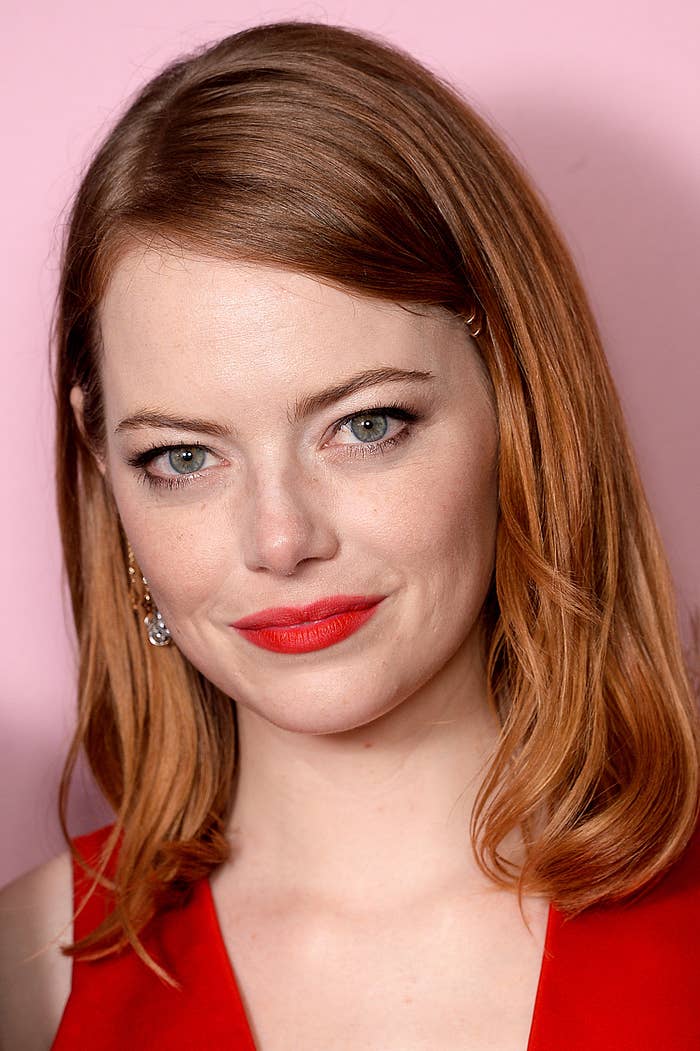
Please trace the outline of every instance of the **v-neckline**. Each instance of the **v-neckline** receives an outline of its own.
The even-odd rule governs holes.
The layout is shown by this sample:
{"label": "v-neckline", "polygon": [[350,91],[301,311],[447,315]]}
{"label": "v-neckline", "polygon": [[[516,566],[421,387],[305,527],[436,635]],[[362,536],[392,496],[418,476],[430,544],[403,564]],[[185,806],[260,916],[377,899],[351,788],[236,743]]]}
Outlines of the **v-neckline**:
{"label": "v-neckline", "polygon": [[[257,1051],[252,1029],[247,1014],[237,979],[234,965],[229,955],[223,935],[209,878],[203,879],[206,903],[215,936],[216,947],[233,1001],[238,1005],[240,1016],[244,1023],[250,1047],[244,1051]],[[546,963],[551,956],[553,933],[556,915],[555,907],[550,902],[548,909],[544,943],[527,1043],[523,1051],[537,1051],[534,1042],[536,1031],[539,1027],[539,1017],[544,994]]]}

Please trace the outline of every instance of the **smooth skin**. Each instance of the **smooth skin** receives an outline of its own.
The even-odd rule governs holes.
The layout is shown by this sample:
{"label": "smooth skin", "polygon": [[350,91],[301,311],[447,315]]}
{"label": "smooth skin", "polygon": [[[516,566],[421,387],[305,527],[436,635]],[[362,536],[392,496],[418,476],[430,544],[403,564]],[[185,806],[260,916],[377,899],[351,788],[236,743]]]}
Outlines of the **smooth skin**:
{"label": "smooth skin", "polygon": [[[494,565],[498,503],[498,431],[489,379],[463,323],[445,311],[374,300],[286,270],[134,247],[116,266],[101,309],[107,442],[100,463],[135,553],[176,644],[189,660],[237,703],[242,752],[230,829],[234,857],[210,877],[216,908],[259,1051],[289,1051],[290,1042],[306,1051],[464,1051],[525,1051],[539,977],[547,914],[545,901],[525,898],[523,919],[514,894],[497,888],[477,867],[469,845],[469,819],[482,773],[498,737],[498,722],[488,703],[480,639],[480,614]],[[386,594],[375,614],[356,634],[328,648],[305,654],[281,654],[257,648],[229,625],[268,606],[304,605],[326,595]],[[424,374],[369,385],[303,414],[304,398],[379,368]],[[64,870],[51,892],[49,877],[24,876],[9,894],[14,906],[55,892],[61,917],[70,905]],[[55,984],[45,1030],[58,1025],[56,1006],[66,989],[66,964],[54,959]],[[504,848],[517,861],[523,846],[515,836]],[[83,394],[76,388],[70,399],[80,422]],[[392,416],[392,402],[417,419]]]}

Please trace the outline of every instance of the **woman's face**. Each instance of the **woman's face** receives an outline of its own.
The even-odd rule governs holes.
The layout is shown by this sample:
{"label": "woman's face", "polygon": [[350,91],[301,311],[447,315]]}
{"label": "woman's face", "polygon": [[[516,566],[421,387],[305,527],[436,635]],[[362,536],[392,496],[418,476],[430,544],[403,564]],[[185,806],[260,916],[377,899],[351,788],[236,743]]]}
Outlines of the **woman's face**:
{"label": "woman's face", "polygon": [[[102,464],[139,564],[178,647],[203,674],[235,700],[282,728],[314,734],[365,726],[433,682],[451,658],[471,659],[478,651],[478,620],[494,565],[497,510],[497,429],[488,380],[464,325],[441,310],[409,311],[389,302],[360,297],[286,270],[138,249],[121,258],[102,304],[103,378],[107,440]],[[386,596],[359,630],[324,648],[289,653],[263,648],[230,625],[267,607],[301,606],[336,595]],[[421,376],[371,382],[336,399],[307,400],[379,369],[415,372]]]}

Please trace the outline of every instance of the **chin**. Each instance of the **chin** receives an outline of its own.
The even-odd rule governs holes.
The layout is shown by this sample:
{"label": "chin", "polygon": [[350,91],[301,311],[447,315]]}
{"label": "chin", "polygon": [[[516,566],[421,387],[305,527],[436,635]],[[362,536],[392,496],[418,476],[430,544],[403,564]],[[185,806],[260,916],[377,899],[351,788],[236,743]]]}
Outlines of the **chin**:
{"label": "chin", "polygon": [[297,702],[292,698],[287,698],[282,708],[277,700],[268,706],[261,702],[260,696],[251,704],[236,699],[238,711],[245,709],[280,729],[293,733],[313,735],[342,734],[361,729],[390,712],[400,702],[378,701],[374,705],[368,697],[361,707],[355,703],[335,699],[327,691],[322,702],[314,704],[307,696]]}
{"label": "chin", "polygon": [[363,696],[358,704],[357,698],[344,696],[341,692],[326,687],[322,696],[315,697],[297,691],[275,692],[274,697],[266,698],[264,692],[257,692],[249,701],[245,695],[229,692],[242,716],[242,710],[293,734],[321,735],[326,734],[346,734],[363,727],[388,714],[400,701],[394,698]]}

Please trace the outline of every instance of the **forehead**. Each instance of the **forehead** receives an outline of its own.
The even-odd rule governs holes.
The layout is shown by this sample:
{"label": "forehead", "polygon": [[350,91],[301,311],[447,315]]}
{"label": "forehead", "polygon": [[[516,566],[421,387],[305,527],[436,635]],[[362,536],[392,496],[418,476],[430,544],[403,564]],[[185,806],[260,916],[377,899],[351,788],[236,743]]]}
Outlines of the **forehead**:
{"label": "forehead", "polygon": [[153,399],[160,391],[177,397],[213,394],[213,386],[224,394],[236,390],[307,388],[345,376],[359,367],[391,365],[403,368],[429,368],[447,380],[459,378],[476,352],[462,322],[439,308],[410,306],[358,295],[301,273],[248,263],[140,248],[128,251],[116,265],[99,310],[103,349],[102,367],[108,399],[111,390],[121,401],[136,390]]}
{"label": "forehead", "polygon": [[[111,276],[100,309],[102,327],[126,332],[137,323],[141,332],[156,337],[166,323],[169,329],[178,327],[193,331],[234,324],[239,334],[253,337],[261,330],[311,322],[318,325],[330,321],[362,329],[425,328],[456,320],[439,307],[411,305],[409,311],[396,302],[360,295],[303,273],[241,261],[228,261],[186,253],[176,254],[158,250],[133,248],[121,257]],[[156,333],[148,331],[155,320],[158,324]]]}

